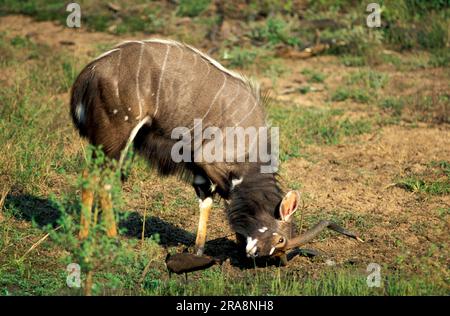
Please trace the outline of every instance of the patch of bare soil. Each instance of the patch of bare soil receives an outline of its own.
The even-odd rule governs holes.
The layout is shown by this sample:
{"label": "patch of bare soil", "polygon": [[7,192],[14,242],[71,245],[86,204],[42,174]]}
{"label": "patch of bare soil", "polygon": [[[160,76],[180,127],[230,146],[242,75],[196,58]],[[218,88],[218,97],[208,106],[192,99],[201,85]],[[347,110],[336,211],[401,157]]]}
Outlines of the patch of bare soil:
{"label": "patch of bare soil", "polygon": [[[341,260],[355,256],[366,262],[393,262],[401,249],[395,245],[396,239],[406,248],[421,257],[431,244],[439,242],[448,245],[449,239],[448,232],[443,231],[442,220],[438,215],[437,209],[450,206],[450,196],[432,196],[422,197],[392,185],[398,177],[404,175],[407,169],[424,167],[432,161],[446,160],[450,155],[450,129],[422,128],[409,129],[396,126],[385,127],[375,135],[361,137],[361,142],[334,146],[309,148],[316,161],[312,162],[304,159],[298,159],[287,162],[283,167],[286,180],[302,182],[303,186],[301,190],[308,198],[307,216],[316,211],[319,218],[322,210],[325,215],[331,210],[349,212],[361,218],[361,225],[356,224],[353,219],[350,224],[368,241],[362,245],[350,240],[344,240],[342,236],[316,244],[331,253],[338,254]],[[419,225],[425,225],[423,230],[415,229]]]}
{"label": "patch of bare soil", "polygon": [[118,38],[105,33],[91,32],[86,31],[83,27],[79,28],[74,28],[64,27],[55,22],[48,21],[36,22],[32,18],[18,15],[8,15],[0,19],[0,32],[6,32],[13,36],[20,36],[27,37],[38,43],[46,44],[53,49],[58,49],[65,48],[78,55],[90,55],[95,44],[113,42]]}

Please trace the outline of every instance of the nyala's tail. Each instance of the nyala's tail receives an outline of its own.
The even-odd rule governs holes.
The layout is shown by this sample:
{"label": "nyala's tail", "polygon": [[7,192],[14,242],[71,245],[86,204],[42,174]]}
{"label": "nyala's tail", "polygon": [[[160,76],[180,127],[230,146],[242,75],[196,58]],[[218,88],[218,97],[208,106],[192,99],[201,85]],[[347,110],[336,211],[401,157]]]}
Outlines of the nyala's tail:
{"label": "nyala's tail", "polygon": [[92,113],[92,106],[97,90],[97,80],[92,66],[88,65],[78,76],[73,85],[71,90],[70,111],[72,119],[81,136],[86,137],[88,136],[87,126],[90,119],[90,113]]}

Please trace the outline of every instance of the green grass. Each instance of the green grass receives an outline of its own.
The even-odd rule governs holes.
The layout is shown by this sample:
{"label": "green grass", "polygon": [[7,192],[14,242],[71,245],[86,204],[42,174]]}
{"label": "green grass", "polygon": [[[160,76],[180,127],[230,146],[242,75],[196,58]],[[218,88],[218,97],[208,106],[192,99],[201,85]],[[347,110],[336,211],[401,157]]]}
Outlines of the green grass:
{"label": "green grass", "polygon": [[416,193],[428,194],[433,195],[450,195],[450,163],[447,161],[434,161],[429,163],[425,172],[421,174],[412,174],[398,181],[397,185],[409,191]]}
{"label": "green grass", "polygon": [[368,65],[365,58],[361,56],[347,55],[341,55],[340,58],[341,63],[346,66],[349,67],[360,67]]}
{"label": "green grass", "polygon": [[358,120],[354,121],[338,118],[343,113],[339,110],[325,110],[314,108],[302,108],[293,106],[281,105],[270,107],[269,113],[269,117],[272,121],[272,126],[282,126],[287,132],[281,135],[281,159],[286,160],[293,157],[297,157],[301,156],[301,151],[304,146],[308,144],[318,144],[323,145],[340,143],[344,137],[360,135],[371,131],[371,122],[364,120]]}
{"label": "green grass", "polygon": [[404,101],[400,98],[389,97],[384,99],[379,103],[380,108],[390,112],[395,116],[400,116],[404,107]]}
{"label": "green grass", "polygon": [[408,177],[398,182],[398,186],[399,186],[409,191],[416,193],[425,193],[435,195],[445,195],[450,193],[450,184],[449,180],[443,181],[428,182],[416,177]]}
{"label": "green grass", "polygon": [[352,85],[357,85],[363,88],[370,90],[377,90],[383,88],[387,84],[389,79],[387,75],[383,73],[371,70],[360,70],[350,74],[345,80],[347,84]]}
{"label": "green grass", "polygon": [[308,82],[315,83],[323,83],[327,76],[322,73],[308,69],[303,69],[301,73],[307,77]]}
{"label": "green grass", "polygon": [[178,5],[177,12],[178,15],[183,16],[194,17],[199,15],[206,10],[209,5],[211,1],[209,0],[181,0]]}
{"label": "green grass", "polygon": [[331,96],[330,100],[334,102],[341,102],[346,100],[349,99],[355,102],[362,103],[368,103],[371,99],[371,97],[365,90],[359,89],[338,88]]}
{"label": "green grass", "polygon": [[232,68],[248,68],[255,63],[255,59],[257,56],[257,52],[253,49],[244,49],[239,47],[235,47],[230,50],[231,51],[225,50],[222,55],[222,59],[226,61],[227,65]]}
{"label": "green grass", "polygon": [[[3,88],[0,92],[0,99],[3,105],[0,111],[0,143],[3,148],[9,148],[8,155],[0,157],[0,162],[5,168],[6,175],[14,182],[21,183],[22,189],[28,189],[37,188],[43,184],[52,182],[47,175],[49,168],[70,169],[77,161],[63,161],[59,160],[65,140],[60,137],[60,133],[66,128],[61,119],[66,113],[64,104],[56,96],[69,90],[77,72],[74,59],[66,54],[54,54],[50,56],[48,47],[38,45],[23,38],[16,37],[10,40],[9,48],[15,51],[14,57],[10,59],[5,67],[12,67],[16,69],[12,84]],[[41,56],[32,63],[23,63],[27,60],[34,59],[34,56]],[[43,68],[48,70],[44,76],[42,72]],[[18,125],[27,128],[17,129]],[[0,41],[7,42],[3,37]]]}
{"label": "green grass", "polygon": [[[217,266],[207,270],[190,274],[188,284],[184,280],[184,276],[173,276],[170,280],[166,271],[160,269],[158,262],[163,258],[154,259],[153,267],[141,281],[142,271],[149,262],[148,250],[136,250],[134,256],[128,256],[125,260],[102,271],[98,271],[94,276],[94,295],[251,295],[368,295],[447,295],[447,290],[445,286],[426,278],[408,276],[401,273],[396,273],[382,268],[382,282],[379,288],[369,288],[366,282],[368,273],[364,269],[347,266],[329,268],[317,273],[311,274],[307,273],[301,274],[291,271],[287,268],[272,268],[243,271],[238,279],[225,268]],[[67,274],[64,270],[65,265],[56,265],[51,271],[45,266],[46,262],[37,260],[38,256],[34,255],[27,260],[10,268],[1,268],[0,291],[1,295],[80,295],[82,290],[74,288],[68,288],[65,283]],[[122,246],[132,247],[131,243]],[[81,275],[82,281],[85,276]]]}
{"label": "green grass", "polygon": [[250,24],[250,30],[248,34],[252,41],[260,45],[264,45],[272,47],[278,44],[285,44],[291,46],[300,46],[301,42],[299,38],[295,33],[295,23],[287,18],[279,16],[274,17],[269,17],[266,21],[260,22],[254,22]]}
{"label": "green grass", "polygon": [[345,87],[339,87],[331,94],[330,99],[333,102],[341,102],[348,99],[360,103],[366,104],[371,103],[379,98],[380,91],[385,87],[389,80],[388,75],[383,73],[378,72],[371,70],[359,70],[350,74],[344,79]]}
{"label": "green grass", "polygon": [[431,56],[429,60],[429,65],[433,67],[449,67],[450,65],[450,53],[448,48],[444,48],[440,49],[432,50],[432,52]]}

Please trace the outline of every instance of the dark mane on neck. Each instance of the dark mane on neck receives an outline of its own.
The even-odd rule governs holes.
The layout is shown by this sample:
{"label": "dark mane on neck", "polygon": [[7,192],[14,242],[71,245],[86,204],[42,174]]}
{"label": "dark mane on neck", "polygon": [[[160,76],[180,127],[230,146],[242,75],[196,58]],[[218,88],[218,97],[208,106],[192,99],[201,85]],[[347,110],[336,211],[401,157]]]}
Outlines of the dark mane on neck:
{"label": "dark mane on neck", "polygon": [[261,225],[260,221],[265,218],[268,219],[278,218],[277,210],[282,198],[282,192],[277,178],[277,174],[267,173],[260,173],[259,167],[253,171],[243,175],[243,179],[241,183],[232,190],[230,196],[230,202],[227,209],[227,214],[230,225],[235,231],[244,234],[259,228]]}

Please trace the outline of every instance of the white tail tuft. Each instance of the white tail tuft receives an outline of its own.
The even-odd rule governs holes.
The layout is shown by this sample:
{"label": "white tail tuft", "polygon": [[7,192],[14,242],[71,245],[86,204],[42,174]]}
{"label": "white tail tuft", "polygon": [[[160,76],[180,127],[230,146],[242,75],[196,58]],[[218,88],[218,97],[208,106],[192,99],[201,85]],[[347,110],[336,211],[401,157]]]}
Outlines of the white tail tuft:
{"label": "white tail tuft", "polygon": [[84,105],[80,102],[81,103],[78,103],[75,109],[75,113],[76,119],[79,124],[84,124],[85,122],[85,109]]}

